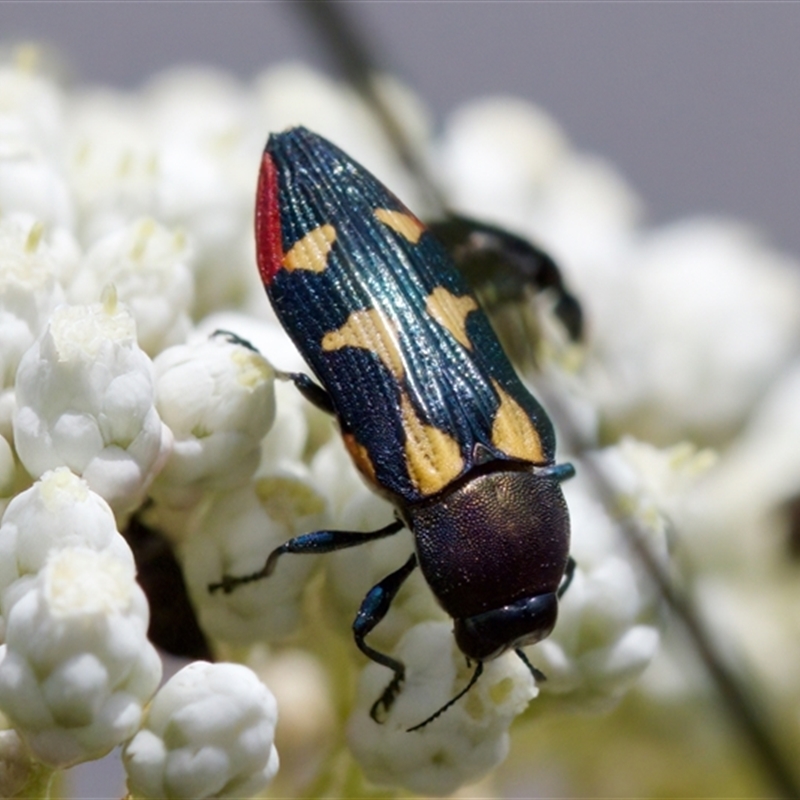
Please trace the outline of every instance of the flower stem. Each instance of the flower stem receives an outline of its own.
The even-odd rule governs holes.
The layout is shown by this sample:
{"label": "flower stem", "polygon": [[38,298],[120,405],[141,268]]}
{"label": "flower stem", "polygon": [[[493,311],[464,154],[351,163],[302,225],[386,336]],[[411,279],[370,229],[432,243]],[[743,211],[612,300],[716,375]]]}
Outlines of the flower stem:
{"label": "flower stem", "polygon": [[318,33],[321,41],[344,76],[373,112],[401,161],[417,182],[433,215],[443,216],[447,205],[443,194],[436,183],[431,177],[420,152],[408,135],[402,122],[380,90],[378,79],[381,73],[386,71],[375,56],[374,51],[343,8],[344,4],[335,0],[326,0],[322,2],[303,2],[292,5],[304,15]]}
{"label": "flower stem", "polygon": [[[707,628],[690,599],[675,586],[666,569],[652,551],[634,519],[619,513],[618,495],[604,473],[591,458],[590,451],[593,443],[582,440],[567,410],[553,397],[546,404],[549,409],[557,409],[556,416],[561,437],[568,451],[583,456],[581,467],[590,480],[598,497],[611,515],[617,518],[619,529],[647,572],[674,615],[682,623],[691,643],[712,679],[731,718],[759,761],[765,774],[782,797],[800,799],[800,783],[774,732],[774,726],[763,709],[754,698],[754,693],[739,679],[715,646]],[[538,387],[539,394],[547,394]]]}

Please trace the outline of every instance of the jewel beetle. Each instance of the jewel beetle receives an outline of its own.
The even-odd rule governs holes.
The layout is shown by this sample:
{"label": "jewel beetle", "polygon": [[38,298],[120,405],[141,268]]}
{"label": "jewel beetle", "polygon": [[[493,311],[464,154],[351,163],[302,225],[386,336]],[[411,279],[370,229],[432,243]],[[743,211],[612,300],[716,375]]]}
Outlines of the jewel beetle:
{"label": "jewel beetle", "polygon": [[555,464],[555,429],[543,408],[521,383],[471,291],[445,249],[412,212],[366,170],[326,139],[300,127],[270,137],[263,156],[256,197],[256,236],[258,267],[273,309],[320,382],[298,372],[287,375],[307,399],[336,418],[347,451],[366,482],[395,505],[396,518],[379,530],[368,532],[324,530],[297,536],[272,551],[260,572],[223,578],[208,588],[230,592],[239,585],[268,576],[285,553],[325,553],[388,537],[407,526],[414,535],[415,549],[406,562],[367,592],[353,624],[355,643],[366,656],[393,671],[393,678],[370,710],[376,722],[390,709],[406,677],[404,663],[369,646],[365,637],[383,619],[404,580],[418,565],[439,603],[453,619],[456,645],[477,666],[467,687],[415,729],[428,723],[465,693],[481,673],[483,663],[513,649],[541,680],[521,649],[548,636],[556,623],[558,600],[571,576],[569,517],[560,482],[575,473],[571,464]]}

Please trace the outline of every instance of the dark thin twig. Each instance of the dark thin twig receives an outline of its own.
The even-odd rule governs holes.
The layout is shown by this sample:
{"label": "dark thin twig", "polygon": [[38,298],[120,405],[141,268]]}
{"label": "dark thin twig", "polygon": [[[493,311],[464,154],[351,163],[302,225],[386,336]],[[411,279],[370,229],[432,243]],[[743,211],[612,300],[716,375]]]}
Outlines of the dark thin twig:
{"label": "dark thin twig", "polygon": [[413,176],[424,193],[428,204],[435,216],[443,216],[446,210],[446,202],[437,184],[432,179],[421,155],[409,138],[402,123],[380,90],[378,80],[381,73],[385,71],[366,40],[343,8],[343,4],[334,0],[302,0],[293,4],[313,26],[328,49],[336,65],[346,79],[361,96],[373,112],[383,128],[386,135],[404,165]]}
{"label": "dark thin twig", "polygon": [[720,693],[724,706],[759,760],[765,772],[782,796],[794,800],[800,797],[800,782],[774,733],[774,727],[744,682],[739,680],[712,642],[709,632],[690,599],[674,585],[665,567],[653,552],[635,520],[619,513],[618,493],[590,455],[592,443],[583,441],[563,404],[559,404],[551,399],[547,407],[559,409],[556,416],[562,440],[569,451],[584,456],[581,467],[607,511],[615,519],[622,534],[643,565],[673,613],[682,623],[695,649]]}
{"label": "dark thin twig", "polygon": [[[704,624],[689,599],[676,588],[662,565],[650,549],[634,521],[629,518],[619,518],[620,529],[674,614],[682,623],[718,690],[729,715],[751,747],[769,778],[783,797],[800,800],[800,783],[773,732],[773,728],[745,685],[739,680],[716,649]],[[401,123],[378,89],[375,82],[380,63],[348,17],[338,0],[304,0],[294,3],[313,24],[342,73],[372,109],[397,153],[439,213],[446,212],[447,204],[435,181],[431,178],[424,161],[409,140]],[[555,410],[562,438],[571,452],[585,456],[595,443],[582,441],[565,405],[552,400],[546,406]],[[612,485],[590,457],[583,460],[582,468],[589,477],[597,494],[612,516],[618,517],[617,496]]]}

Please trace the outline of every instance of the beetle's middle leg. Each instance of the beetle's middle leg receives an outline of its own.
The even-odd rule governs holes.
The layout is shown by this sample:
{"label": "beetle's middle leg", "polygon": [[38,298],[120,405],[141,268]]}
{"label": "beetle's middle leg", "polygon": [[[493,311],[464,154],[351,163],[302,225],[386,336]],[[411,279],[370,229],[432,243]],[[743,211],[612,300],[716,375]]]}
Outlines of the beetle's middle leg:
{"label": "beetle's middle leg", "polygon": [[370,709],[370,717],[377,722],[382,722],[377,716],[381,710],[386,714],[393,704],[405,678],[405,667],[403,663],[370,647],[365,641],[366,637],[386,615],[392,602],[401,586],[417,565],[417,554],[412,554],[403,566],[383,579],[369,591],[363,600],[352,626],[356,644],[360,650],[372,660],[394,671],[393,678]]}
{"label": "beetle's middle leg", "polygon": [[324,388],[312,380],[313,379],[304,373],[292,372],[279,372],[275,373],[279,379],[293,382],[298,391],[313,405],[323,411],[334,416],[335,410],[330,395]]}
{"label": "beetle's middle leg", "polygon": [[237,576],[223,575],[220,582],[209,584],[208,590],[212,593],[222,589],[227,595],[240,585],[264,579],[273,573],[278,558],[285,553],[299,553],[321,554],[356,546],[393,535],[404,527],[404,523],[397,519],[383,528],[370,532],[337,531],[323,530],[300,535],[289,540],[272,551],[261,569],[250,574]]}

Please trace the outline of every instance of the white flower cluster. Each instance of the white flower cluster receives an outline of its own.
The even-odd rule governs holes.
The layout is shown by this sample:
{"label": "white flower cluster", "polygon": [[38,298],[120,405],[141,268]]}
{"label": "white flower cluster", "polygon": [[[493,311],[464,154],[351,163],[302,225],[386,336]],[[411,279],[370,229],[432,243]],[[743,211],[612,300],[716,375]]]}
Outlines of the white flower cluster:
{"label": "white flower cluster", "polygon": [[107,503],[65,466],[45,474],[35,485],[11,500],[0,526],[0,611],[3,623],[3,643],[0,664],[0,706],[38,759],[58,768],[101,756],[131,736],[139,728],[143,706],[155,690],[161,677],[161,661],[146,637],[149,614],[146,600],[135,579],[135,567],[131,550],[116,529],[114,517]]}
{"label": "white flower cluster", "polygon": [[89,305],[62,305],[54,310],[42,334],[23,355],[17,370],[15,389],[17,409],[13,422],[14,443],[21,462],[31,476],[39,477],[46,471],[65,465],[82,477],[119,513],[126,513],[142,502],[147,488],[169,453],[171,438],[156,410],[151,361],[137,344],[135,323],[129,312],[119,305],[113,288],[102,302]]}
{"label": "white flower cluster", "polygon": [[277,711],[275,700],[271,693],[248,668],[237,664],[211,664],[199,661],[191,664],[170,679],[157,693],[148,710],[144,726],[125,747],[123,755],[129,779],[129,788],[134,798],[245,798],[260,795],[278,770],[278,755],[273,743]]}
{"label": "white flower cluster", "polygon": [[[273,373],[264,358],[236,340],[192,332],[200,272],[195,246],[215,239],[217,248],[207,265],[228,278],[232,252],[250,258],[247,186],[233,188],[224,162],[199,155],[204,147],[224,157],[224,129],[199,131],[196,119],[172,142],[164,132],[178,130],[173,120],[151,118],[150,127],[125,112],[133,103],[101,94],[90,98],[67,95],[31,68],[30,51],[22,51],[15,63],[0,65],[0,511],[0,706],[8,727],[2,754],[14,792],[41,789],[44,772],[99,757],[136,734],[161,675],[161,661],[147,638],[149,612],[130,549],[120,532],[151,496],[158,499],[163,517],[184,533],[188,506],[202,505],[213,492],[245,488],[260,462],[260,443],[274,419]],[[278,767],[273,744],[275,704],[255,675],[239,666],[230,674],[219,664],[206,677],[208,699],[238,706],[241,719],[209,721],[211,734],[224,743],[205,764],[204,782],[227,769],[226,785],[232,792],[258,793]],[[179,173],[211,177],[203,186],[178,186]],[[198,701],[180,697],[170,701],[174,714]],[[218,288],[237,291],[234,280],[209,290],[217,303]],[[233,723],[242,732],[239,742],[225,737]],[[187,136],[198,140],[196,153],[185,147]],[[225,685],[233,676],[237,685],[235,699]]]}
{"label": "white flower cluster", "polygon": [[405,685],[384,724],[378,726],[369,716],[369,708],[386,686],[386,670],[372,663],[362,673],[356,710],[349,723],[348,733],[352,748],[369,778],[379,784],[398,785],[420,794],[447,795],[466,783],[473,782],[501,763],[509,752],[509,725],[538,693],[532,675],[524,664],[511,653],[487,663],[484,673],[463,701],[455,704],[435,720],[417,731],[409,731],[447,703],[466,684],[472,671],[454,645],[449,624],[441,622],[423,622],[409,629],[398,645],[396,655],[407,664],[408,672]]}
{"label": "white flower cluster", "polygon": [[[639,202],[610,166],[574,150],[553,121],[526,103],[508,100],[481,101],[455,112],[436,143],[416,98],[388,80],[382,88],[436,168],[454,208],[531,237],[552,252],[586,311],[588,331],[580,362],[564,358],[563,342],[537,348],[540,371],[522,363],[527,379],[563,399],[591,448],[559,456],[575,463],[578,478],[565,484],[576,569],[553,634],[526,655],[548,678],[540,685],[514,653],[488,663],[472,690],[420,730],[407,732],[457,695],[474,674],[454,645],[450,624],[416,570],[368,641],[407,664],[406,681],[382,726],[368,715],[392,674],[373,662],[363,670],[355,703],[348,703],[357,655],[348,630],[366,591],[405,562],[414,547],[410,532],[324,557],[284,556],[269,579],[212,595],[208,584],[258,571],[270,551],[293,536],[318,529],[375,530],[392,521],[392,506],[364,487],[331,423],[274,370],[304,371],[303,362],[267,307],[254,265],[251,205],[266,133],[301,123],[335,140],[422,214],[417,194],[363,103],[350,91],[300,66],[269,70],[247,86],[211,71],[170,72],[136,92],[64,92],[21,62],[0,67],[0,507],[0,709],[9,719],[10,782],[29,769],[19,749],[56,768],[95,757],[128,740],[124,757],[133,797],[246,797],[262,792],[277,770],[275,701],[253,673],[233,665],[192,664],[152,698],[161,670],[146,637],[148,611],[122,531],[133,518],[162,532],[177,556],[200,626],[215,651],[253,664],[268,675],[286,640],[320,657],[295,680],[327,668],[325,685],[306,690],[283,675],[279,697],[313,696],[315,708],[348,710],[347,741],[369,781],[425,794],[447,794],[488,774],[509,752],[509,726],[528,708],[605,709],[620,699],[658,654],[664,621],[657,592],[617,528],[619,509],[633,517],[654,557],[667,564],[673,522],[699,573],[709,567],[715,579],[697,582],[700,602],[728,607],[732,629],[749,624],[737,592],[748,569],[763,578],[781,542],[759,547],[754,531],[775,524],[784,503],[800,495],[800,460],[797,455],[800,274],[796,265],[732,222],[695,220],[648,232],[638,225]],[[301,759],[335,775],[337,754],[309,756],[297,731],[317,742],[314,724],[295,709],[286,712],[285,761],[302,782],[314,779]],[[612,482],[620,508],[604,508],[582,468],[591,459]],[[774,657],[759,666],[800,696],[786,659]],[[773,642],[783,617],[771,613],[756,639]],[[744,595],[752,605],[758,584],[751,580]]]}

